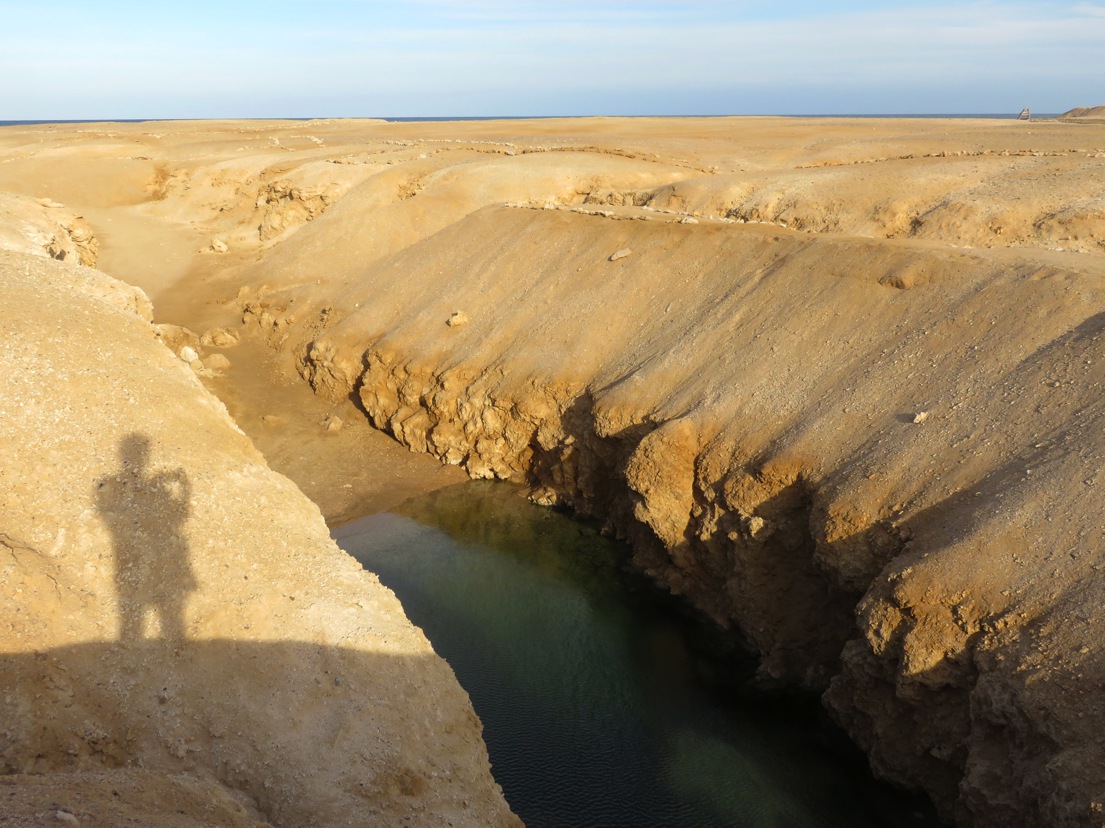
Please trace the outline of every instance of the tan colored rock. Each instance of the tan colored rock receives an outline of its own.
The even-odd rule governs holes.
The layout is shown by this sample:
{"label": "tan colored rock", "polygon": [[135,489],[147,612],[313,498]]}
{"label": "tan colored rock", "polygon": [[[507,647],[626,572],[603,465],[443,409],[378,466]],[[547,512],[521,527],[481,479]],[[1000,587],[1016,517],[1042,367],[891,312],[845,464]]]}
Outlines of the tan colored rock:
{"label": "tan colored rock", "polygon": [[[156,824],[191,826],[206,807],[206,824],[341,825],[351,824],[516,825],[491,777],[478,722],[450,670],[406,618],[393,595],[334,545],[320,513],[288,480],[274,474],[198,379],[161,343],[149,322],[134,314],[129,291],[96,271],[0,251],[0,290],[6,298],[0,352],[0,443],[0,581],[8,598],[0,604],[0,733],[0,768],[24,776],[2,779],[0,821],[6,824],[47,800],[85,825],[85,805],[106,800],[109,773],[135,795],[111,810],[121,820],[139,815]],[[147,789],[140,774],[157,775],[162,781]],[[236,797],[257,810],[234,811]]]}
{"label": "tan colored rock", "polygon": [[774,526],[760,516],[753,516],[748,519],[747,524],[748,532],[753,539],[759,542],[765,542],[774,532]]}
{"label": "tan colored rock", "polygon": [[[335,121],[309,127],[323,149],[296,123],[166,125],[112,125],[112,142],[89,143],[89,133],[5,128],[0,186],[77,205],[90,223],[130,221],[138,243],[179,241],[188,252],[225,237],[256,257],[231,271],[210,255],[185,264],[177,296],[208,328],[236,309],[329,401],[358,397],[375,425],[473,475],[530,479],[542,500],[598,515],[633,542],[640,568],[726,625],[738,626],[763,658],[763,678],[824,688],[832,710],[885,776],[926,790],[965,825],[1019,828],[1100,824],[1103,715],[1094,688],[1103,681],[1100,554],[1101,376],[1094,300],[1102,288],[1101,144],[1088,123],[973,120],[761,119],[585,119],[404,125]],[[668,470],[658,461],[670,448],[647,437],[683,419],[692,423],[699,449]],[[127,257],[128,235],[116,231],[101,255],[153,286],[165,271]],[[460,336],[441,322],[458,308],[479,308],[479,336]],[[273,442],[319,431],[314,413],[304,429],[273,429]],[[621,248],[638,252],[613,269],[594,268]],[[460,152],[425,151],[429,142],[460,140]],[[56,230],[31,245],[43,256]]]}
{"label": "tan colored rock", "polygon": [[208,370],[217,373],[225,373],[231,366],[231,362],[224,354],[211,354],[204,358],[203,363],[204,367]]}
{"label": "tan colored rock", "polygon": [[187,347],[197,354],[200,347],[200,339],[193,331],[182,326],[167,324],[157,324],[155,328],[158,336],[168,348],[179,355],[183,348]]}
{"label": "tan colored rock", "polygon": [[204,332],[199,341],[204,347],[227,348],[232,348],[238,345],[240,341],[240,333],[235,328],[220,328],[208,330]]}
{"label": "tan colored rock", "polygon": [[673,553],[686,546],[686,533],[694,500],[694,462],[699,450],[697,433],[693,423],[685,419],[670,422],[642,438],[626,463],[625,479],[628,486],[639,498],[634,510],[635,517],[652,528],[661,542]]}
{"label": "tan colored rock", "polygon": [[[1080,307],[1062,287],[1068,280],[1105,289],[1105,271],[1095,257],[1032,251],[966,251],[913,243],[811,236],[769,225],[685,226],[658,222],[618,226],[650,255],[627,260],[624,278],[591,279],[586,264],[609,245],[608,222],[566,211],[503,210],[483,210],[417,248],[375,266],[344,297],[361,307],[313,341],[329,361],[360,359],[359,397],[373,421],[413,448],[464,465],[470,475],[533,480],[544,500],[600,513],[633,542],[642,568],[723,624],[737,625],[762,654],[764,680],[820,687],[841,722],[875,758],[879,773],[929,790],[948,816],[961,808],[976,823],[1082,825],[1065,803],[1100,801],[1100,779],[1077,769],[1105,763],[1092,734],[1105,720],[1086,689],[1102,679],[1096,603],[1105,598],[1099,550],[1075,528],[1097,520],[1096,452],[1070,448],[1097,444],[1098,401],[1092,390],[1105,366]],[[480,300],[486,339],[461,343],[424,322]],[[911,422],[931,401],[954,401],[920,427]],[[534,400],[545,410],[536,423],[521,412]],[[1013,817],[999,803],[1015,795],[1021,815]],[[488,238],[498,239],[495,259],[486,256]],[[411,271],[442,276],[412,283]]]}
{"label": "tan colored rock", "polygon": [[99,240],[86,220],[52,199],[35,199],[0,192],[0,249],[17,250],[86,266],[95,266],[99,247]]}
{"label": "tan colored rock", "polygon": [[163,774],[135,768],[124,768],[98,771],[0,776],[0,818],[8,825],[155,825],[167,828],[204,828],[215,825],[231,828],[259,828],[270,825],[241,791],[231,791],[206,774]]}
{"label": "tan colored rock", "polygon": [[265,211],[258,229],[260,241],[265,242],[280,236],[304,223],[312,220],[326,210],[335,198],[335,194],[340,188],[336,186],[298,186],[292,181],[285,179],[269,184],[258,197],[257,206]]}

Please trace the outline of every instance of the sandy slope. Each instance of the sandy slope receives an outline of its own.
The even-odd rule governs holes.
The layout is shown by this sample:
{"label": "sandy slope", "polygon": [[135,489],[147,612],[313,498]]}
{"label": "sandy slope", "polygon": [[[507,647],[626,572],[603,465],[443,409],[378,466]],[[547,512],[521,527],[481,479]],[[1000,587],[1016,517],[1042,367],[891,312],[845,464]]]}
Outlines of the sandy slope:
{"label": "sandy slope", "polygon": [[[334,412],[352,422],[354,404],[401,441],[476,475],[524,479],[540,499],[597,514],[634,542],[640,566],[744,637],[763,654],[763,679],[815,686],[883,775],[928,790],[946,814],[972,825],[1101,825],[1105,790],[1101,567],[1100,317],[1105,296],[1105,132],[1092,123],[825,119],[593,120],[444,124],[356,122],[153,124],[0,130],[0,189],[61,201],[90,220],[127,217],[137,250],[160,234],[195,246],[181,281],[171,287],[105,235],[104,251],[153,289],[162,318],[202,329],[228,325],[270,344],[277,364],[308,379],[321,401],[271,434],[266,454],[305,440],[327,445],[320,421]],[[285,469],[320,499],[345,481],[311,481],[312,464],[289,458]],[[265,413],[238,392],[242,425]],[[354,511],[360,480],[331,514]]]}
{"label": "sandy slope", "polygon": [[0,572],[0,698],[0,820],[2,824],[286,825],[402,824],[487,826],[516,824],[492,778],[478,720],[453,675],[387,589],[335,546],[319,511],[289,480],[273,472],[188,365],[166,348],[145,294],[88,267],[59,263],[46,256],[0,250],[0,288],[6,300],[0,349]]}
{"label": "sandy slope", "polygon": [[1105,120],[1105,106],[1098,106],[1094,107],[1079,107],[1062,114],[1059,119],[1076,121],[1081,120]]}

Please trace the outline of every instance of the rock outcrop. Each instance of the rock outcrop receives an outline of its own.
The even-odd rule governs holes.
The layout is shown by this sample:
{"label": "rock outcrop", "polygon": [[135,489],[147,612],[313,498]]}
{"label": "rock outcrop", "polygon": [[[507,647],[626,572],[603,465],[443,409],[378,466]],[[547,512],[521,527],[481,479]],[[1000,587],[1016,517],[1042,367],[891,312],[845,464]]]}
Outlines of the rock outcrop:
{"label": "rock outcrop", "polygon": [[[929,791],[945,815],[968,825],[1095,825],[1105,794],[1098,768],[1105,766],[1102,624],[1105,554],[1091,526],[1101,505],[1096,480],[1105,445],[1095,433],[1105,368],[1100,319],[1077,298],[1105,291],[1105,265],[1070,254],[952,252],[917,243],[807,238],[778,228],[640,224],[612,233],[603,217],[490,208],[374,267],[343,295],[347,314],[330,326],[292,322],[279,334],[286,347],[300,347],[303,373],[321,395],[357,395],[373,422],[413,448],[465,467],[471,475],[528,482],[538,499],[604,518],[610,530],[632,541],[640,568],[743,637],[763,657],[762,680],[816,688],[884,777]],[[291,313],[310,318],[292,296],[275,294],[245,304],[248,319]],[[458,329],[439,324],[456,306],[468,309],[470,324]],[[629,241],[637,255],[611,263],[610,247]],[[302,324],[313,337],[293,344]]]}
{"label": "rock outcrop", "polygon": [[5,297],[0,358],[0,579],[7,597],[0,607],[0,772],[0,822],[52,818],[71,825],[136,817],[163,825],[517,825],[492,779],[478,721],[455,678],[387,589],[335,546],[317,508],[286,479],[275,474],[191,370],[160,342],[145,295],[98,272],[15,252],[0,252],[0,289]]}
{"label": "rock outcrop", "polygon": [[[640,568],[740,635],[763,657],[762,680],[815,688],[884,776],[929,792],[947,815],[974,826],[1102,825],[1105,712],[1100,701],[1105,672],[1100,484],[1105,274],[1105,212],[1100,185],[1105,144],[1082,116],[1065,120],[609,119],[465,124],[292,123],[81,126],[79,149],[64,130],[10,129],[0,134],[0,186],[67,201],[88,216],[122,217],[191,230],[190,249],[228,249],[190,262],[176,296],[210,296],[196,331],[247,321],[321,396],[348,406],[332,444],[355,432],[351,399],[400,441],[478,476],[528,481],[537,500],[598,516],[633,544]],[[283,419],[272,413],[261,426],[278,435]]]}
{"label": "rock outcrop", "polygon": [[36,255],[44,255],[62,261],[87,266],[95,266],[99,247],[99,242],[87,221],[62,205],[49,199],[34,199],[0,192],[0,249],[18,250]]}

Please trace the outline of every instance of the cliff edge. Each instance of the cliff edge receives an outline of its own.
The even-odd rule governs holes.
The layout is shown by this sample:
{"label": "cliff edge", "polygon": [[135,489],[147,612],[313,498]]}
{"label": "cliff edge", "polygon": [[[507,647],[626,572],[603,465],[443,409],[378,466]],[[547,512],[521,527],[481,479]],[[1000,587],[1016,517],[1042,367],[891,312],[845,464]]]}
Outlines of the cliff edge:
{"label": "cliff edge", "polygon": [[465,467],[472,476],[516,479],[531,485],[535,499],[603,518],[611,531],[632,541],[640,568],[745,638],[762,656],[762,680],[817,688],[882,776],[928,791],[946,815],[965,825],[1098,825],[1105,795],[1099,770],[1105,763],[1103,552],[1099,532],[1102,404],[1105,267],[1099,258],[1061,252],[955,250],[915,241],[810,238],[782,228],[664,220],[637,222],[568,211],[489,207],[363,272],[320,320],[281,292],[244,302],[247,319],[300,319],[278,328],[317,391],[336,398],[355,393],[373,422],[413,448]]}
{"label": "cliff edge", "polygon": [[140,820],[165,825],[517,825],[493,782],[478,720],[452,674],[387,589],[335,546],[317,508],[289,481],[273,472],[187,365],[161,343],[145,294],[89,268],[72,266],[38,255],[0,251],[0,290],[6,298],[0,352],[0,579],[7,597],[0,608],[0,787],[0,818],[6,825]]}
{"label": "cliff edge", "polygon": [[203,319],[191,328],[247,325],[326,400],[357,403],[377,428],[476,477],[507,477],[530,485],[535,500],[594,515],[632,543],[639,568],[740,636],[761,658],[764,684],[802,685],[819,693],[883,777],[929,792],[945,816],[965,826],[1101,826],[1105,807],[1105,645],[1101,482],[1105,309],[1105,143],[1098,131],[1071,120],[773,118],[643,119],[392,124],[349,121],[82,125],[75,131],[30,127],[0,131],[0,187],[69,204],[104,234],[103,267],[121,262],[120,222],[187,249],[174,295]]}

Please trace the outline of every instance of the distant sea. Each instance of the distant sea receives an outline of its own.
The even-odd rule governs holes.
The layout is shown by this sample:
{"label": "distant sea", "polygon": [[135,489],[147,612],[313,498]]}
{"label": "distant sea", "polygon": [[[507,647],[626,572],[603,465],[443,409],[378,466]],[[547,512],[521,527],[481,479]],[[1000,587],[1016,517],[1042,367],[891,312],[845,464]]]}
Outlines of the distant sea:
{"label": "distant sea", "polygon": [[[959,113],[937,114],[927,113],[905,114],[814,114],[776,115],[767,113],[756,115],[736,115],[606,116],[533,115],[521,116],[432,116],[422,117],[340,116],[319,116],[311,118],[295,117],[247,118],[175,119],[171,118],[133,119],[104,118],[98,119],[18,120],[0,120],[0,126],[31,126],[56,124],[60,125],[102,123],[143,123],[153,121],[231,120],[282,120],[299,121],[322,120],[382,120],[390,122],[452,122],[475,121],[561,119],[597,117],[660,118],[709,118],[758,117],[876,119],[995,119],[1016,120],[1019,113]],[[1056,118],[1061,113],[1034,113],[1033,120]]]}

